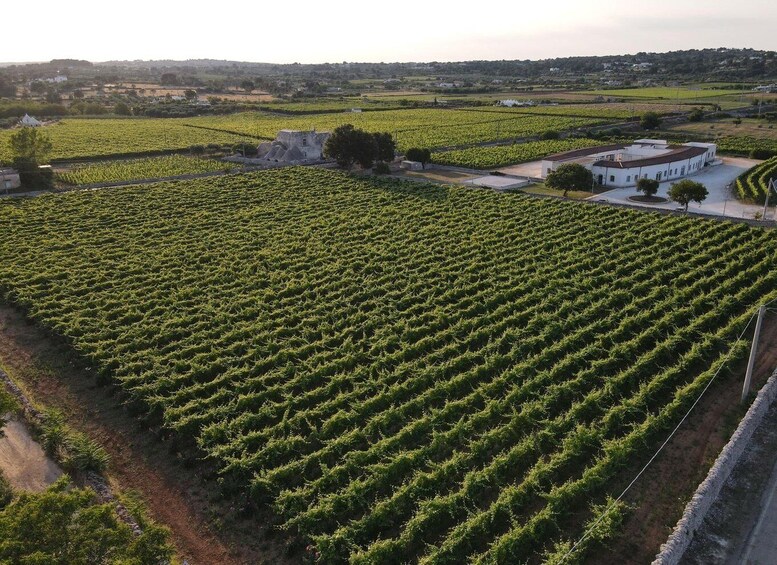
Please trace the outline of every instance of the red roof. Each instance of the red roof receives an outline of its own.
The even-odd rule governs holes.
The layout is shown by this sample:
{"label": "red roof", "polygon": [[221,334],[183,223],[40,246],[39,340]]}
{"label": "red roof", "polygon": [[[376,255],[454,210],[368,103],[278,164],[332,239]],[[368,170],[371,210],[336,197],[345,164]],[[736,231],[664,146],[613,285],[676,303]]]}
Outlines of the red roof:
{"label": "red roof", "polygon": [[648,166],[668,163],[672,163],[689,159],[705,154],[709,149],[705,147],[685,146],[674,146],[671,151],[665,154],[654,157],[624,161],[600,160],[595,162],[593,166],[608,168],[630,169]]}

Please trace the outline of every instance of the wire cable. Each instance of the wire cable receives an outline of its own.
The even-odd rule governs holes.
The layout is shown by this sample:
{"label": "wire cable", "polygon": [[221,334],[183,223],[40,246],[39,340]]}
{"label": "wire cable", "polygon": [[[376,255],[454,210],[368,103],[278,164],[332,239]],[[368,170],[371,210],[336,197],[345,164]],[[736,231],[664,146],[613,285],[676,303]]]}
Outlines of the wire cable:
{"label": "wire cable", "polygon": [[[758,313],[753,313],[745,327],[729,349],[720,365],[712,377],[680,421],[671,432],[667,438],[634,478],[614,501],[609,505],[595,522],[585,531],[583,535],[561,558],[559,563],[563,563],[568,558],[572,555],[577,548],[609,513],[644,473],[669,442],[699,402],[716,378],[722,369],[726,364],[734,348],[733,346],[740,341],[749,328]],[[767,305],[777,302],[777,299],[765,304]]]}

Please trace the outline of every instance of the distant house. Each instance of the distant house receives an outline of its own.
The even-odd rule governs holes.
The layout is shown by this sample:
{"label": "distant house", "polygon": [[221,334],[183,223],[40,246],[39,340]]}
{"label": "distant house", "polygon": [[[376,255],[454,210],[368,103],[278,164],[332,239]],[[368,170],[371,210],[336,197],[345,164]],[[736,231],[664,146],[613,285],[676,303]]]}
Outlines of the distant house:
{"label": "distant house", "polygon": [[768,85],[764,85],[758,86],[752,89],[753,91],[757,92],[766,93],[770,93],[777,92],[777,84],[772,84]]}
{"label": "distant house", "polygon": [[532,100],[521,101],[513,99],[506,99],[504,100],[500,100],[498,103],[499,106],[509,107],[532,106],[535,104]]}
{"label": "distant house", "polygon": [[6,192],[21,186],[20,177],[17,171],[11,168],[0,168],[0,192]]}
{"label": "distant house", "polygon": [[23,118],[19,121],[22,126],[38,127],[44,124],[35,118],[25,114]]}
{"label": "distant house", "polygon": [[68,78],[68,77],[63,75],[60,75],[50,78],[43,79],[44,82],[53,83],[62,83],[67,82]]}
{"label": "distant house", "polygon": [[323,158],[323,148],[331,133],[325,132],[290,130],[281,130],[274,141],[260,144],[257,151],[257,158],[262,160],[283,163],[292,163],[319,160]]}

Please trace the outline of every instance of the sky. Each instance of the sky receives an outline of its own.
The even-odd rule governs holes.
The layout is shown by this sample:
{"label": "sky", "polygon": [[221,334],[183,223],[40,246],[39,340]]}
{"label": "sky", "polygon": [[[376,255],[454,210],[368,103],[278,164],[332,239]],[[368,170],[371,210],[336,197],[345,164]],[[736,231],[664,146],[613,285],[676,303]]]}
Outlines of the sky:
{"label": "sky", "polygon": [[777,2],[773,0],[633,0],[621,3],[610,0],[491,0],[480,2],[469,0],[424,1],[420,0],[270,0],[223,2],[141,0],[125,3],[85,0],[39,0],[33,3],[10,1],[3,6],[3,36],[0,45],[0,62],[46,61],[56,58],[86,59],[95,62],[111,60],[188,59],[204,58],[277,63],[385,62],[538,59],[567,56],[625,54],[711,47],[744,47],[777,50]]}

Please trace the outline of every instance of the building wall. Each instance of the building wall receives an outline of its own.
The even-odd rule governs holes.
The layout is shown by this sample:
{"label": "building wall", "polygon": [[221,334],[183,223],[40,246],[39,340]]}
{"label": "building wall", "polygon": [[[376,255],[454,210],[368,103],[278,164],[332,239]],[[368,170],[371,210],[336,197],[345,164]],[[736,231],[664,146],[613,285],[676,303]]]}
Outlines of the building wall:
{"label": "building wall", "polygon": [[662,182],[676,180],[695,174],[703,168],[706,161],[704,154],[690,159],[685,159],[673,162],[642,167],[621,169],[617,168],[592,167],[595,181],[605,187],[619,188],[635,186],[639,178],[648,178],[658,180]]}

